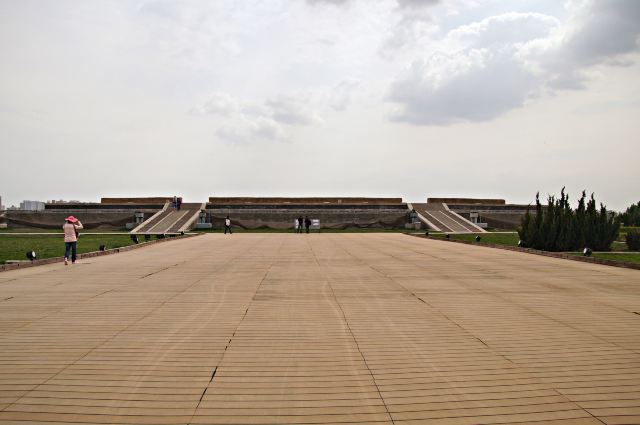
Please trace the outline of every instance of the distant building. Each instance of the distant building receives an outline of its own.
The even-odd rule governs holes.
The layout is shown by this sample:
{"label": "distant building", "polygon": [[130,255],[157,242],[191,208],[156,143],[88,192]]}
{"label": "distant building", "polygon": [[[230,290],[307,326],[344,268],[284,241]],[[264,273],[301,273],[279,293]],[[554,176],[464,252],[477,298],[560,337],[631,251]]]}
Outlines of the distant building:
{"label": "distant building", "polygon": [[49,200],[51,201],[47,201],[47,203],[52,204],[78,204],[85,203],[78,200],[71,200],[67,201],[63,200]]}
{"label": "distant building", "polygon": [[40,211],[44,210],[45,206],[45,203],[40,201],[34,201],[26,200],[20,203],[20,210],[27,211]]}

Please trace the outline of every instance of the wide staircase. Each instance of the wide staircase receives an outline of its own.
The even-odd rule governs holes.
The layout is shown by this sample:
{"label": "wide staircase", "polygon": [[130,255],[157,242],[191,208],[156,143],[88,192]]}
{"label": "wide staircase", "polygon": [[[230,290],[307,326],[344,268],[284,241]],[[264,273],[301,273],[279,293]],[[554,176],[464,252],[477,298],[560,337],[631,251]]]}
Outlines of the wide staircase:
{"label": "wide staircase", "polygon": [[425,204],[413,204],[409,207],[415,209],[418,214],[418,218],[429,228],[433,230],[449,233],[485,233],[486,231],[480,227],[456,213],[450,210],[446,204],[442,203],[429,203]]}
{"label": "wide staircase", "polygon": [[167,202],[162,210],[152,216],[130,232],[131,234],[154,235],[176,234],[190,230],[193,228],[198,219],[200,211],[205,208],[206,203],[183,203],[178,211]]}

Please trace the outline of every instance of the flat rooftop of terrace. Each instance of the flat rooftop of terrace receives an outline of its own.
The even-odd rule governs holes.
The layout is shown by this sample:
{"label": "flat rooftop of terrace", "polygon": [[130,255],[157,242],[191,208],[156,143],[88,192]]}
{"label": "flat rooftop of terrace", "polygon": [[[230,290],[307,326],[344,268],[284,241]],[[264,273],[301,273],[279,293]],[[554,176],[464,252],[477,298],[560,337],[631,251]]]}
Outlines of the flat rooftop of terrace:
{"label": "flat rooftop of terrace", "polygon": [[209,197],[209,204],[226,205],[238,205],[267,204],[271,205],[286,204],[310,205],[333,204],[366,205],[403,205],[403,198],[379,198],[357,197]]}
{"label": "flat rooftop of terrace", "polygon": [[640,271],[636,271],[394,234],[212,234],[150,246],[132,252],[89,259],[73,266],[51,265],[0,273],[0,424],[118,423],[123,424],[238,424],[343,423],[472,425],[489,423],[586,424],[640,423],[640,325]]}

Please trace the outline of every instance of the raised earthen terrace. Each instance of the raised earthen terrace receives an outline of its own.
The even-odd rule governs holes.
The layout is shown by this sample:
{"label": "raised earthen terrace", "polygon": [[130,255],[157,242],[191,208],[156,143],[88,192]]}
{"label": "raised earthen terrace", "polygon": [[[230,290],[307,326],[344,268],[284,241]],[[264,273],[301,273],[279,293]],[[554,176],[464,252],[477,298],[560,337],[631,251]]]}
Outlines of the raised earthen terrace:
{"label": "raised earthen terrace", "polygon": [[119,254],[85,259],[73,266],[53,264],[0,273],[0,424],[442,424],[640,424],[640,271],[394,234],[279,234],[214,234],[177,240]]}

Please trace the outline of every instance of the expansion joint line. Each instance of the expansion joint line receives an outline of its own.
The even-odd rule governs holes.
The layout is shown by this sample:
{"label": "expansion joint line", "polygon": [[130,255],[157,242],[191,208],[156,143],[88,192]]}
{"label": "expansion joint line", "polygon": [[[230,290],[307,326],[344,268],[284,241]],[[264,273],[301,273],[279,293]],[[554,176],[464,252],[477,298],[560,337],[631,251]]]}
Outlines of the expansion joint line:
{"label": "expansion joint line", "polygon": [[[349,253],[354,259],[369,267],[377,273],[385,277],[424,304],[441,315],[447,320],[462,330],[466,333],[480,342],[495,354],[503,358],[509,362],[521,368],[525,367],[516,363],[506,356],[497,352],[483,340],[458,323],[441,310],[417,295],[392,277],[354,256]],[[569,403],[574,405],[579,409],[583,411],[601,423],[606,424],[601,419],[595,416],[588,410],[582,407],[555,388],[549,387],[548,389],[553,391],[563,398]],[[565,324],[522,305],[515,303],[519,306],[533,313],[554,321],[560,324],[565,325]],[[388,255],[397,261],[404,262],[402,258],[389,254],[383,252],[383,254]],[[499,295],[495,294],[488,294],[499,298],[504,301],[509,301]],[[580,330],[569,325],[573,330]],[[487,292],[481,290],[480,293],[487,294]],[[613,344],[624,350],[626,348]],[[604,341],[609,342],[602,338],[598,338]]]}
{"label": "expansion joint line", "polygon": [[24,398],[29,396],[32,392],[37,390],[44,385],[45,385],[53,379],[57,377],[68,369],[84,359],[99,348],[112,341],[120,335],[128,330],[133,326],[143,321],[178,296],[191,288],[202,280],[201,278],[195,281],[182,290],[176,293],[151,310],[110,337],[103,341],[69,364],[51,376],[45,381],[37,385],[7,406],[0,410],[0,412],[5,411]]}
{"label": "expansion joint line", "polygon": [[[374,374],[369,366],[365,357],[359,346],[358,342],[351,328],[343,308],[336,295],[330,280],[330,278],[327,282],[331,291],[332,296],[340,310],[344,322],[351,337],[366,368],[372,379],[374,385],[391,423],[396,424],[385,401],[382,395]],[[307,243],[317,266],[320,266],[314,251],[307,239]]]}
{"label": "expansion joint line", "polygon": [[[272,261],[262,277],[256,289],[256,290],[237,325],[227,343],[223,351],[217,366],[213,370],[210,380],[204,389],[187,425],[191,425],[198,409],[210,385],[214,380],[216,374],[223,362],[228,349],[231,345],[232,341],[248,313],[255,298],[255,296],[260,290],[263,283],[271,270],[274,261]],[[282,242],[278,250],[278,252],[282,249]]]}
{"label": "expansion joint line", "polygon": [[343,319],[361,357],[365,366],[367,369],[372,379],[377,392],[385,408],[386,412],[389,417],[390,421],[395,425],[395,422],[384,399],[382,395],[374,374],[369,366],[365,357],[359,346],[359,344],[351,328],[343,308],[336,295],[332,285],[330,281],[327,281],[333,297],[341,312]]}
{"label": "expansion joint line", "polygon": [[[361,264],[369,268],[378,274],[382,276],[397,286],[403,291],[409,294],[418,301],[429,307],[429,308],[443,317],[452,324],[462,330],[464,333],[477,340],[481,343],[494,354],[504,359],[510,363],[515,364],[513,361],[506,356],[497,352],[483,340],[475,335],[470,331],[454,320],[441,310],[434,306],[398,281],[391,276],[385,273],[374,266],[353,255],[349,252],[350,256]],[[378,250],[381,254],[386,255],[401,263],[407,263],[404,259],[385,252]],[[346,253],[347,251],[343,249]]]}

